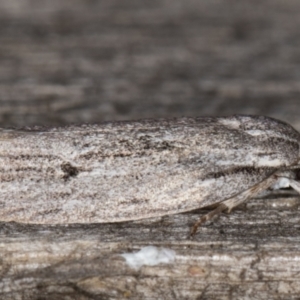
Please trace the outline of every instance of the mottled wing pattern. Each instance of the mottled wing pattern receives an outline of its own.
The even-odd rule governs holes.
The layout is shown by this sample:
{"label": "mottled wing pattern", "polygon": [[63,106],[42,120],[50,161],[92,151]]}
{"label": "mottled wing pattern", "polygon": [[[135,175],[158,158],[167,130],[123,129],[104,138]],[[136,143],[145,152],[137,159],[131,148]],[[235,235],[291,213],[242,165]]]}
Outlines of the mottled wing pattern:
{"label": "mottled wing pattern", "polygon": [[42,130],[2,131],[0,147],[0,219],[6,221],[16,221],[30,223],[71,223],[116,222],[184,212],[223,201],[247,189],[266,178],[279,169],[296,164],[299,156],[299,133],[287,124],[265,117],[234,116],[221,118],[184,118],[168,120],[151,120],[131,122],[109,123],[98,125],[75,126]]}

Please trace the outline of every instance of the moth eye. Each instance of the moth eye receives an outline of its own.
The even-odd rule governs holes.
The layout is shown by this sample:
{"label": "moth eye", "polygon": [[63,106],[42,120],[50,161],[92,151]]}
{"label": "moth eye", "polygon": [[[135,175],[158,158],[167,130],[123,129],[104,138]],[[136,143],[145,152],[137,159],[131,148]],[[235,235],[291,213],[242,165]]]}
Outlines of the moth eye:
{"label": "moth eye", "polygon": [[295,180],[299,181],[298,180],[300,181],[300,169],[296,169],[298,170],[295,170]]}

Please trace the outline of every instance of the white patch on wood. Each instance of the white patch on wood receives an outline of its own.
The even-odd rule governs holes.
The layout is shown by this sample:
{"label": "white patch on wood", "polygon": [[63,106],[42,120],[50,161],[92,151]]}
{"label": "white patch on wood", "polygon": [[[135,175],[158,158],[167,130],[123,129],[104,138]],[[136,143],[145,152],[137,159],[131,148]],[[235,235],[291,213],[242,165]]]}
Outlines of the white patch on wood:
{"label": "white patch on wood", "polygon": [[176,255],[175,251],[172,250],[167,248],[160,248],[153,246],[145,246],[147,247],[143,247],[140,251],[133,253],[125,253],[120,255],[125,258],[126,262],[129,266],[130,267],[137,270],[143,266],[145,265],[150,266],[155,266],[162,263],[166,263],[165,264],[174,262]]}

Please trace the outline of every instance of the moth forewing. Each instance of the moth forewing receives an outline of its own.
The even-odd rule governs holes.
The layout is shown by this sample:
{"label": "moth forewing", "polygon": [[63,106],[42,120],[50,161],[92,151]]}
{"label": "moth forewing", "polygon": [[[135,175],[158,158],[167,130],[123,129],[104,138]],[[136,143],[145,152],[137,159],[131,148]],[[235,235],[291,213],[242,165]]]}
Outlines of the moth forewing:
{"label": "moth forewing", "polygon": [[228,208],[253,196],[260,190],[268,187],[276,182],[276,172],[284,168],[295,165],[299,159],[299,133],[289,125],[271,118],[255,116],[234,116],[218,118],[186,118],[136,121],[56,128],[10,131],[1,131],[0,136],[0,172],[1,204],[0,219],[4,221],[13,221],[29,223],[73,223],[120,222],[183,212],[226,201]]}

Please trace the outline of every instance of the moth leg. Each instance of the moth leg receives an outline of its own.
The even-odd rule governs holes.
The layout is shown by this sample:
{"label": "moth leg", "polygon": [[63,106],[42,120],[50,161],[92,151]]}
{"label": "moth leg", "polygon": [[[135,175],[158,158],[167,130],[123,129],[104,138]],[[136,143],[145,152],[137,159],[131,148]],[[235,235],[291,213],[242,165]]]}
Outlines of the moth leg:
{"label": "moth leg", "polygon": [[[190,235],[193,236],[195,235],[199,226],[207,221],[211,220],[214,216],[219,215],[226,210],[230,213],[232,209],[246,201],[248,199],[254,197],[264,190],[268,188],[272,185],[278,180],[278,175],[272,174],[271,176],[257,184],[248,189],[238,194],[233,197],[223,201],[218,205],[216,209],[201,217],[192,227]],[[300,194],[300,184],[296,182],[298,185],[298,190]],[[293,187],[291,182],[291,186]]]}

